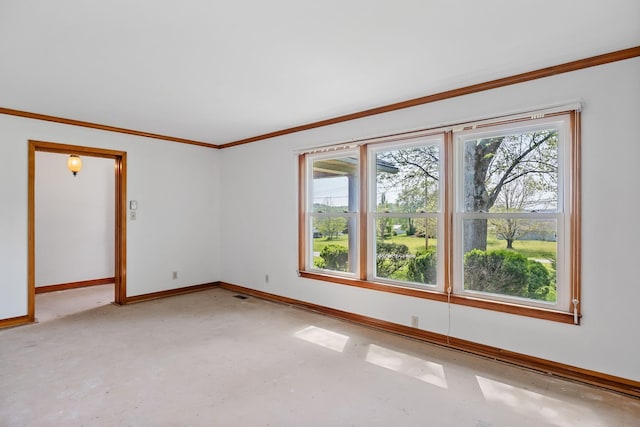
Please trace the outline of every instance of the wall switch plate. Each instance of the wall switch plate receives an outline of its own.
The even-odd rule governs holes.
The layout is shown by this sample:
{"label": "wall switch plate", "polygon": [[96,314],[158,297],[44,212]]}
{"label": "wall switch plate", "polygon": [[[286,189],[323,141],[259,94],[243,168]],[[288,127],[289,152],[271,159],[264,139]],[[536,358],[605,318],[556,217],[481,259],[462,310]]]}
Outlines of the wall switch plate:
{"label": "wall switch plate", "polygon": [[137,201],[135,200],[130,200],[130,210],[137,210]]}
{"label": "wall switch plate", "polygon": [[418,328],[419,324],[419,317],[417,316],[411,316],[411,326],[414,328]]}

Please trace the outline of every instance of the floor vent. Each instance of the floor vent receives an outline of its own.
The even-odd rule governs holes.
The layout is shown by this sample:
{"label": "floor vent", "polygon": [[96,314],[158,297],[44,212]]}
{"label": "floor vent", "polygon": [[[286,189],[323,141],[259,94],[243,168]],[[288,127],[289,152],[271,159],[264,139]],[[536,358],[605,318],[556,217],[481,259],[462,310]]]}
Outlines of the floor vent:
{"label": "floor vent", "polygon": [[248,296],[242,295],[235,295],[232,297],[243,300],[250,298]]}

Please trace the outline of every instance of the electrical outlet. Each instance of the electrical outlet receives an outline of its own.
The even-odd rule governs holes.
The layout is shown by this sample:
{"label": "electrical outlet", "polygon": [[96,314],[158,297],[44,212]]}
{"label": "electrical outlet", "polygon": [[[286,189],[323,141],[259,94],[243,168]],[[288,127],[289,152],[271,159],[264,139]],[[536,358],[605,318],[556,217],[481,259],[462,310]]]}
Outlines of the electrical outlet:
{"label": "electrical outlet", "polygon": [[414,315],[415,316],[411,316],[411,326],[414,328],[418,328],[419,326],[419,317]]}
{"label": "electrical outlet", "polygon": [[177,271],[173,271],[172,274],[172,279],[174,279],[174,280],[178,278],[178,273]]}
{"label": "electrical outlet", "polygon": [[137,212],[135,211],[130,211],[130,220],[133,221],[137,219]]}

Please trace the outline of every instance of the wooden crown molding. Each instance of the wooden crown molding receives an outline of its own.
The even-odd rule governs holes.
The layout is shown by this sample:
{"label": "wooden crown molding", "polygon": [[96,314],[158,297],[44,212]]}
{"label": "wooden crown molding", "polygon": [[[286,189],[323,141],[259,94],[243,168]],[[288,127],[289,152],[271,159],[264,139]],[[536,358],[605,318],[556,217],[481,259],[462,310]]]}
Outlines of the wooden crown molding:
{"label": "wooden crown molding", "polygon": [[218,145],[198,141],[175,137],[157,134],[135,130],[100,124],[48,115],[0,107],[0,114],[3,114],[33,119],[58,123],[69,125],[89,128],[112,132],[120,133],[157,139],[180,143],[200,146],[217,149]]}
{"label": "wooden crown molding", "polygon": [[640,56],[640,45],[629,48],[565,63],[515,75],[446,91],[344,115],[251,137],[222,144],[215,144],[164,135],[77,120],[0,107],[0,114],[10,115],[65,124],[139,136],[217,149],[223,149],[285,135],[375,115],[439,101],[543,78],[596,66],[633,58]]}
{"label": "wooden crown molding", "polygon": [[294,133],[362,118],[453,98],[543,78],[632,58],[640,56],[640,45],[630,48],[565,63],[515,75],[485,82],[433,94],[413,99],[340,116],[272,132],[223,144],[218,146],[222,149]]}

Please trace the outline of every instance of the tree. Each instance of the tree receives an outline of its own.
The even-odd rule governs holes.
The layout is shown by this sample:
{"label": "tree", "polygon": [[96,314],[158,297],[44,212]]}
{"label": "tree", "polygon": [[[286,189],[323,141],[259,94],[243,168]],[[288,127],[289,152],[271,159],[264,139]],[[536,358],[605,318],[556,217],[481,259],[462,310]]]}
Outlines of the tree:
{"label": "tree", "polygon": [[[526,176],[521,179],[509,183],[504,186],[495,204],[500,212],[522,212],[529,207],[540,202],[537,196],[537,187],[533,178]],[[506,249],[513,249],[513,242],[530,233],[536,230],[535,223],[524,219],[506,218],[504,219],[493,220],[489,223],[495,232],[497,237],[506,241]]]}
{"label": "tree", "polygon": [[[326,240],[335,240],[341,232],[347,228],[347,218],[340,216],[320,216],[315,218],[314,223],[314,227],[318,232],[322,233]],[[341,213],[346,212],[348,208],[344,206],[335,205],[332,197],[326,197],[323,203],[314,203],[314,212],[321,213]]]}
{"label": "tree", "polygon": [[[396,150],[380,153],[378,158],[383,161],[394,165],[399,168],[397,173],[378,172],[377,176],[378,184],[384,188],[398,193],[397,205],[401,212],[412,213],[428,212],[438,209],[439,197],[439,147],[435,145]],[[416,230],[414,219],[409,217],[407,235],[415,234]],[[428,241],[430,233],[425,228],[425,248],[429,247]]]}
{"label": "tree", "polygon": [[[528,176],[532,177],[540,188],[545,188],[555,195],[557,186],[557,168],[558,162],[557,139],[558,134],[556,129],[544,130],[496,137],[464,141],[464,207],[466,212],[489,212],[506,186]],[[476,218],[464,221],[464,253],[475,249],[485,250],[487,245],[487,219]]]}
{"label": "tree", "polygon": [[[398,197],[398,201],[397,202],[399,207],[402,212],[418,212],[421,208],[425,206],[425,191],[419,188],[411,187],[413,188],[403,188]],[[413,217],[407,218],[406,232],[408,236],[414,235],[416,232],[416,228]]]}
{"label": "tree", "polygon": [[[503,190],[511,184],[528,177],[534,182],[538,192],[545,192],[555,197],[557,185],[557,174],[558,160],[557,139],[558,133],[556,129],[547,129],[464,141],[463,151],[464,163],[463,177],[464,207],[465,212],[490,212]],[[378,172],[378,183],[388,190],[393,187],[400,189],[398,203],[402,211],[409,212],[429,211],[437,207],[439,188],[439,150],[436,145],[384,152],[379,154],[379,158],[399,167],[398,173],[393,174]],[[474,249],[486,250],[488,223],[484,217],[464,220],[464,253]],[[416,207],[415,201],[423,201],[421,206]],[[427,248],[429,234],[425,233]]]}
{"label": "tree", "polygon": [[[391,218],[385,217],[378,217],[376,226],[377,230],[377,234],[381,239],[385,239],[390,233],[391,223]],[[381,200],[378,206],[378,210],[388,211],[390,206],[386,199],[386,194],[383,192],[381,196]]]}
{"label": "tree", "polygon": [[332,240],[336,239],[341,232],[346,228],[347,224],[346,218],[342,217],[317,217],[316,219],[315,228],[328,240]]}

